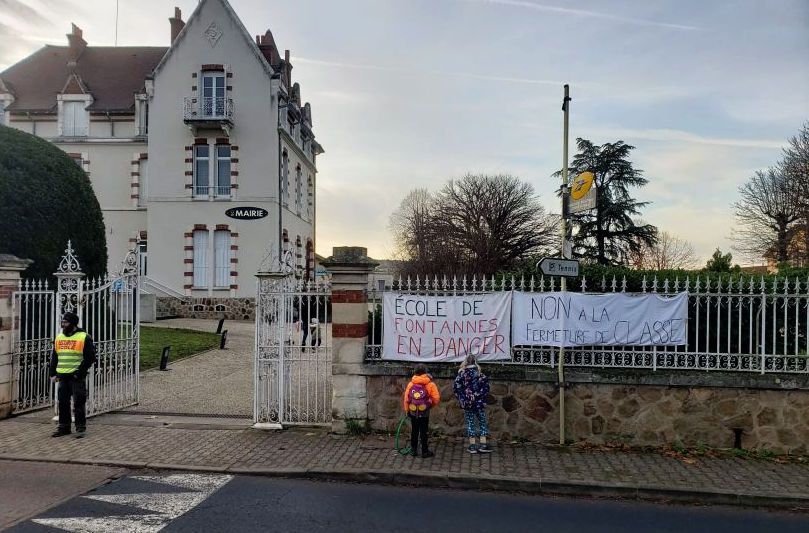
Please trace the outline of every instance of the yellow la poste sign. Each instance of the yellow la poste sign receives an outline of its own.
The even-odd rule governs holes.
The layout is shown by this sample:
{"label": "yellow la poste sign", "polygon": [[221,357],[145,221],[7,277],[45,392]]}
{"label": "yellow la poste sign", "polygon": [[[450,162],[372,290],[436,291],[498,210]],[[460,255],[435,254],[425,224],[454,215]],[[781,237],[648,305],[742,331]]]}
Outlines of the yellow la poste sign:
{"label": "yellow la poste sign", "polygon": [[571,186],[571,197],[573,201],[581,200],[589,192],[593,185],[594,175],[592,172],[582,172],[573,179]]}

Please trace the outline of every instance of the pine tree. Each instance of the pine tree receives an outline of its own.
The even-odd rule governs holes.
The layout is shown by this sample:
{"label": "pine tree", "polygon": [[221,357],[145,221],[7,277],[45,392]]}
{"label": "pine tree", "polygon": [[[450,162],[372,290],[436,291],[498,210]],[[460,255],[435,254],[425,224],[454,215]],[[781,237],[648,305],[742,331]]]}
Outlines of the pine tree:
{"label": "pine tree", "polygon": [[571,177],[586,171],[594,173],[594,183],[597,188],[597,210],[572,215],[574,241],[573,256],[591,260],[602,265],[617,264],[624,265],[645,246],[655,245],[657,238],[657,228],[649,224],[639,224],[632,218],[640,216],[642,208],[650,203],[635,200],[630,193],[630,187],[642,187],[648,183],[641,170],[635,169],[629,159],[629,154],[634,147],[621,141],[597,146],[587,139],[577,138],[578,152],[573,159],[569,170]]}

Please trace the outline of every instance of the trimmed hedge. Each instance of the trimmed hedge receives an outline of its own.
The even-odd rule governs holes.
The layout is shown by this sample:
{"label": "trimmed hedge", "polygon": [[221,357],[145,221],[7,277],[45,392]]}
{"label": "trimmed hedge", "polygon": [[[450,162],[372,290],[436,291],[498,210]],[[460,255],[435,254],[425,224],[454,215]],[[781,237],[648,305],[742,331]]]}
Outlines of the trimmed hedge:
{"label": "trimmed hedge", "polygon": [[68,241],[70,239],[83,271],[88,276],[102,275],[106,270],[107,250],[102,212],[87,175],[69,156],[48,141],[12,128],[0,126],[0,253],[6,253],[33,260],[33,264],[25,271],[24,276],[30,278],[48,278],[56,271]]}
{"label": "trimmed hedge", "polygon": [[[606,292],[612,292],[612,281],[615,277],[617,290],[622,291],[622,279],[626,279],[626,292],[642,292],[644,276],[646,280],[646,290],[651,292],[653,279],[657,276],[659,292],[663,289],[663,280],[669,279],[671,291],[676,278],[681,282],[680,290],[685,290],[682,284],[688,277],[693,291],[695,281],[698,277],[703,288],[707,279],[710,281],[711,287],[716,288],[720,281],[723,289],[727,288],[729,281],[733,284],[734,292],[738,292],[739,283],[744,283],[744,292],[748,292],[751,281],[754,285],[753,293],[761,293],[761,280],[765,282],[765,293],[783,292],[785,280],[789,282],[789,287],[793,289],[797,280],[801,284],[801,290],[806,291],[809,286],[809,268],[781,268],[778,274],[749,274],[736,267],[730,272],[716,272],[705,269],[687,270],[636,270],[625,267],[580,263],[580,275],[586,278],[588,292],[602,292],[602,279],[606,284]],[[505,276],[509,278],[513,275],[518,278],[522,276],[529,277],[533,275],[537,278],[543,275],[532,265],[526,265],[522,270],[501,273],[498,277]],[[581,290],[581,277],[568,278],[567,286],[570,291],[577,292]]]}

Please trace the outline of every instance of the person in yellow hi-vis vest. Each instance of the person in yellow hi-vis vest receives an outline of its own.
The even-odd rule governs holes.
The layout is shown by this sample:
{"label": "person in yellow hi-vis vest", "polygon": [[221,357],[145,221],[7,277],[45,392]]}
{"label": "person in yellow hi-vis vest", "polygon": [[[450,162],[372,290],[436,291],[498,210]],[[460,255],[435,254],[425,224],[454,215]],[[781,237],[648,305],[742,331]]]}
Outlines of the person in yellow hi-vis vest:
{"label": "person in yellow hi-vis vest", "polygon": [[87,397],[86,377],[90,368],[96,361],[96,349],[92,338],[78,326],[79,318],[75,313],[66,312],[61,319],[62,332],[56,336],[50,363],[49,373],[51,380],[57,382],[58,419],[58,428],[51,436],[58,437],[71,434],[71,397],[73,401],[73,412],[76,430],[76,438],[84,437],[86,430],[86,416],[85,405]]}

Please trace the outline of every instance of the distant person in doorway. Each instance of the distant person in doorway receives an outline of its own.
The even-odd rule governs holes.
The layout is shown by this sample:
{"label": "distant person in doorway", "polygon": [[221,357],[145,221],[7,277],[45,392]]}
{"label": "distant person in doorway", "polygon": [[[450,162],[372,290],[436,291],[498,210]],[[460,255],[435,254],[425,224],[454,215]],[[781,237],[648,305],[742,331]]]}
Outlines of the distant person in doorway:
{"label": "distant person in doorway", "polygon": [[76,438],[84,437],[86,430],[86,414],[85,405],[87,397],[87,387],[86,380],[89,369],[96,361],[96,349],[92,338],[78,326],[79,318],[75,313],[66,312],[61,319],[62,332],[56,336],[50,362],[49,373],[51,380],[57,383],[58,421],[57,430],[52,434],[53,438],[71,434],[71,397],[73,404],[73,416],[75,420]]}
{"label": "distant person in doorway", "polygon": [[[468,451],[472,454],[481,453],[488,453],[492,451],[488,444],[488,438],[489,434],[485,409],[486,402],[489,392],[489,385],[488,378],[482,373],[475,356],[470,354],[466,358],[461,365],[453,385],[453,391],[464,413],[469,441]],[[479,443],[475,441],[479,438]]]}
{"label": "distant person in doorway", "polygon": [[430,451],[428,445],[429,417],[430,409],[438,405],[440,401],[440,394],[438,388],[428,373],[425,365],[421,364],[415,368],[414,375],[406,387],[404,394],[404,409],[411,422],[411,456],[418,456],[418,446],[421,442],[421,458],[433,457],[434,453]]}
{"label": "distant person in doorway", "polygon": [[320,346],[322,342],[319,318],[320,306],[320,301],[309,296],[302,299],[301,304],[302,343],[305,350],[308,345],[312,347]]}

